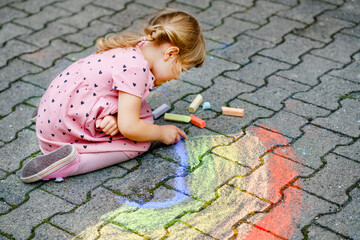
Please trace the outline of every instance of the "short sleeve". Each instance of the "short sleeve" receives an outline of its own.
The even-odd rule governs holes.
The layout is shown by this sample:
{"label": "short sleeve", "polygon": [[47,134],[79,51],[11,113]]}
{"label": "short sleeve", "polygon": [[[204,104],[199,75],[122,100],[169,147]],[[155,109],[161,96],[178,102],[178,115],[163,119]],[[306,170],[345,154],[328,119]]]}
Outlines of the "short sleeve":
{"label": "short sleeve", "polygon": [[131,67],[129,68],[125,66],[127,65],[123,65],[122,68],[117,70],[112,73],[113,83],[112,88],[116,90],[125,92],[134,95],[143,99],[145,91],[148,87],[148,71],[150,71],[146,68],[138,67]]}

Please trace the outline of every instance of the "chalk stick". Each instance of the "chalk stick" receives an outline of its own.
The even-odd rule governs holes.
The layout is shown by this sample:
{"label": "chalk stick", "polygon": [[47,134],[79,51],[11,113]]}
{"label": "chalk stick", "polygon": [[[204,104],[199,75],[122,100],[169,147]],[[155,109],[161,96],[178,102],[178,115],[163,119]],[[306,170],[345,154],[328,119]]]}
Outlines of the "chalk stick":
{"label": "chalk stick", "polygon": [[173,114],[169,113],[165,113],[164,119],[170,121],[174,121],[178,122],[189,123],[191,121],[191,117],[186,115]]}
{"label": "chalk stick", "polygon": [[222,113],[225,115],[235,116],[242,117],[244,116],[244,109],[236,108],[222,107]]}
{"label": "chalk stick", "polygon": [[203,105],[203,110],[207,110],[211,109],[211,105],[210,102],[204,102]]}
{"label": "chalk stick", "polygon": [[203,120],[191,114],[190,115],[191,119],[191,123],[195,125],[200,128],[202,128],[206,127],[206,122]]}
{"label": "chalk stick", "polygon": [[164,114],[172,108],[166,104],[162,104],[162,105],[153,111],[153,115],[154,119],[156,119],[163,115]]}
{"label": "chalk stick", "polygon": [[202,102],[203,102],[203,98],[199,93],[190,105],[189,104],[188,110],[189,112],[194,113]]}

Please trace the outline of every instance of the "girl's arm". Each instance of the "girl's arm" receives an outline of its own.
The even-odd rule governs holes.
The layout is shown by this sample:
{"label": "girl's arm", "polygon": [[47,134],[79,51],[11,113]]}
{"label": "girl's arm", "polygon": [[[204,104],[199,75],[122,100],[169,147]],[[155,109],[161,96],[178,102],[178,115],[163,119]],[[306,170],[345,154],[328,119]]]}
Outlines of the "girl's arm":
{"label": "girl's arm", "polygon": [[120,90],[118,98],[118,124],[119,130],[123,136],[129,139],[136,141],[158,141],[162,142],[166,144],[172,144],[177,142],[180,140],[180,136],[187,137],[185,133],[177,127],[173,125],[162,125],[162,126],[150,124],[140,119],[141,98],[121,91]]}

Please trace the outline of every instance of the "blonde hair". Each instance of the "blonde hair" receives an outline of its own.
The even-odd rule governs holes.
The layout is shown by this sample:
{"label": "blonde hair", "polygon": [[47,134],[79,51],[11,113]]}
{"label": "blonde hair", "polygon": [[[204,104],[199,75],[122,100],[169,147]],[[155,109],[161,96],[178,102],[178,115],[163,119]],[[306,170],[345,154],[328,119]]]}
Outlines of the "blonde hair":
{"label": "blonde hair", "polygon": [[163,43],[169,43],[179,48],[179,55],[177,61],[183,65],[190,66],[201,67],[205,59],[205,41],[201,31],[200,25],[196,18],[185,12],[173,9],[166,9],[166,10],[159,12],[150,19],[142,34],[130,33],[125,33],[109,34],[102,38],[97,39],[96,43],[96,47],[99,52],[121,47],[133,47],[142,41],[143,38],[154,43],[155,46],[159,46]]}

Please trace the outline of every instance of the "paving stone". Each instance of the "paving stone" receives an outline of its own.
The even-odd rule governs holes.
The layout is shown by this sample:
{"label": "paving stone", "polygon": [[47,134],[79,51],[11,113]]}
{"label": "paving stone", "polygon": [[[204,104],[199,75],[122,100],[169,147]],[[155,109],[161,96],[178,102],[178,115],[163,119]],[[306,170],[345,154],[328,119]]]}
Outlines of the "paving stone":
{"label": "paving stone", "polygon": [[253,4],[253,0],[230,0],[226,1],[229,2],[241,5],[247,7],[252,7],[254,3]]}
{"label": "paving stone", "polygon": [[335,40],[328,45],[324,48],[311,51],[311,54],[329,59],[343,63],[347,63],[351,61],[351,55],[357,51],[360,47],[360,42],[358,38],[348,35],[338,33],[338,34],[334,35]]}
{"label": "paving stone", "polygon": [[[14,38],[23,34],[28,34],[32,31],[30,29],[11,23],[7,23],[2,26],[0,38],[0,45],[1,45],[9,40]],[[1,16],[1,11],[0,14]]]}
{"label": "paving stone", "polygon": [[[42,188],[53,194],[62,198],[72,203],[76,204],[80,204],[86,200],[88,196],[87,195],[90,191],[101,184],[107,179],[113,177],[122,177],[127,171],[123,169],[115,166],[103,169],[94,172],[72,177],[68,177],[63,181],[65,182],[57,183],[54,181],[50,181],[43,185]],[[80,188],[77,186],[83,186]]]}
{"label": "paving stone", "polygon": [[84,9],[86,5],[88,5],[95,0],[78,0],[76,1],[62,1],[58,2],[53,5],[54,6],[65,9],[74,13],[78,13],[79,12],[83,9]]}
{"label": "paving stone", "polygon": [[358,1],[351,1],[347,0],[339,9],[335,9],[332,11],[327,12],[326,15],[327,15],[344,20],[352,22],[359,23],[360,21],[359,17],[360,2]]}
{"label": "paving stone", "polygon": [[213,54],[222,58],[235,62],[242,64],[248,63],[249,61],[249,57],[250,57],[263,49],[266,49],[275,46],[271,43],[259,40],[245,35],[242,35],[237,38],[237,42],[229,46],[227,46],[221,49],[216,49],[210,53]]}
{"label": "paving stone", "polygon": [[230,227],[244,217],[250,212],[264,210],[268,204],[265,202],[251,195],[238,190],[226,185],[225,185],[218,190],[219,197],[210,205],[198,213],[190,216],[186,215],[180,219],[188,225],[219,239],[226,239],[234,233]]}
{"label": "paving stone", "polygon": [[[118,240],[120,235],[122,240],[143,240],[144,238],[140,236],[130,232],[123,229],[117,225],[113,224],[108,224],[106,225],[100,229],[100,235],[98,239],[101,240]],[[91,236],[87,239],[91,239],[91,237],[99,235],[97,229],[93,231],[93,235],[90,235]],[[88,233],[91,231],[87,231],[86,235],[88,235]]]}
{"label": "paving stone", "polygon": [[325,118],[319,118],[315,119],[312,123],[335,131],[340,132],[349,136],[356,137],[360,137],[360,128],[359,113],[354,109],[360,109],[360,101],[351,99],[346,99],[341,101],[342,107],[333,113],[329,116]]}
{"label": "paving stone", "polygon": [[55,60],[70,52],[78,51],[82,49],[81,48],[77,46],[70,43],[65,43],[64,41],[58,40],[53,40],[49,46],[45,48],[35,52],[21,56],[21,60],[22,59],[26,61],[31,62],[39,66],[46,68],[52,66]]}
{"label": "paving stone", "polygon": [[360,54],[357,54],[353,56],[355,60],[353,61],[348,65],[341,69],[332,70],[329,74],[329,75],[336,76],[340,78],[344,78],[344,79],[360,83],[360,74],[358,70],[360,65]]}
{"label": "paving stone", "polygon": [[131,170],[137,167],[138,165],[139,167],[139,164],[137,160],[136,159],[133,159],[129,160],[119,164],[117,165],[128,170]]}
{"label": "paving stone", "polygon": [[234,42],[235,37],[244,32],[246,32],[250,29],[254,29],[258,27],[258,25],[251,23],[235,19],[235,18],[230,17],[224,19],[224,23],[218,27],[217,27],[212,30],[204,32],[204,37],[217,41],[222,42],[228,44]]}
{"label": "paving stone", "polygon": [[320,224],[329,228],[339,233],[349,237],[352,239],[359,239],[360,235],[359,225],[360,217],[360,189],[355,187],[349,194],[352,199],[350,203],[341,209],[341,211],[336,214],[327,215],[323,216],[316,220]]}
{"label": "paving stone", "polygon": [[[183,2],[177,1],[171,1],[166,4],[168,8],[178,9],[189,13],[193,15],[197,15],[201,10],[206,8],[204,4],[201,8],[200,10],[199,8],[194,6],[194,4],[197,4],[202,2],[202,0],[198,1],[191,1],[194,3],[188,4],[184,4]],[[211,29],[214,27],[211,25],[203,22],[199,22],[203,31],[206,31]],[[147,0],[143,0],[141,1],[145,1]],[[165,0],[160,0],[163,1]]]}
{"label": "paving stone", "polygon": [[[6,171],[12,172],[18,169],[21,161],[37,151],[39,151],[38,143],[35,132],[27,129],[25,129],[18,133],[17,139],[5,145],[1,148],[0,155],[0,159],[2,159],[3,166],[1,168]],[[21,146],[21,151],[19,151],[19,146]]]}
{"label": "paving stone", "polygon": [[263,25],[268,23],[268,18],[270,17],[281,10],[284,10],[289,8],[288,6],[275,3],[271,2],[265,1],[260,0],[260,1],[255,2],[255,6],[243,12],[234,14],[232,15],[233,17],[252,22],[257,23]]}
{"label": "paving stone", "polygon": [[[95,46],[94,44],[84,50],[79,52],[67,54],[66,57],[66,59],[72,62],[74,62],[82,58],[84,58],[96,52],[95,50]],[[63,58],[62,60],[64,60]]]}
{"label": "paving stone", "polygon": [[[285,35],[297,28],[303,28],[304,26],[305,25],[291,20],[276,16],[272,16],[274,17],[269,18],[269,23],[260,28],[255,30],[251,30],[247,32],[248,35],[253,36],[257,38],[263,39],[263,40],[275,43],[279,43],[283,41]],[[282,26],[281,28],[277,27],[281,25]]]}
{"label": "paving stone", "polygon": [[280,11],[279,15],[309,24],[313,23],[316,20],[313,18],[319,14],[327,10],[334,9],[336,6],[322,2],[318,1],[306,0],[300,0],[300,4],[290,10],[281,12]]}
{"label": "paving stone", "polygon": [[132,172],[121,178],[110,179],[105,183],[103,185],[108,188],[123,194],[127,195],[130,199],[141,202],[148,201],[151,196],[149,190],[155,187],[158,183],[162,181],[166,178],[171,177],[182,174],[184,170],[183,168],[163,159],[149,155],[144,155],[141,159],[142,164],[139,168]]}
{"label": "paving stone", "polygon": [[285,37],[285,42],[282,43],[276,47],[272,49],[269,49],[261,51],[260,54],[266,56],[280,60],[291,64],[295,64],[299,63],[300,59],[301,56],[308,51],[314,48],[318,48],[324,45],[320,43],[312,40],[293,35],[294,34],[290,34],[286,36]]}
{"label": "paving stone", "polygon": [[27,1],[11,4],[13,6],[17,8],[25,10],[26,12],[35,13],[40,11],[43,7],[52,3],[54,1],[50,0],[27,0]]}
{"label": "paving stone", "polygon": [[166,239],[169,240],[177,240],[180,235],[183,239],[195,239],[197,238],[203,240],[211,240],[215,239],[202,233],[194,228],[191,228],[181,222],[177,222],[173,225],[171,226],[167,229],[169,232],[168,236],[169,235]]}
{"label": "paving stone", "polygon": [[[9,114],[13,111],[11,110],[13,106],[20,103],[26,99],[33,96],[38,96],[42,95],[44,91],[41,89],[32,85],[21,82],[17,82],[10,85],[12,86],[7,90],[3,92],[0,93],[0,115],[5,115]],[[20,96],[16,98],[12,96]]]}
{"label": "paving stone", "polygon": [[73,236],[64,231],[61,230],[47,223],[44,223],[35,229],[35,239],[48,239],[57,240],[72,239],[73,237]]}
{"label": "paving stone", "polygon": [[28,35],[23,35],[20,37],[22,40],[42,48],[47,46],[51,43],[49,42],[54,39],[67,34],[77,32],[76,28],[71,27],[60,24],[57,22],[53,22],[49,24],[45,28],[39,31],[32,33]]}
{"label": "paving stone", "polygon": [[265,79],[269,76],[273,74],[282,69],[290,68],[290,65],[267,58],[259,56],[251,57],[251,62],[240,69],[236,71],[228,71],[223,74],[228,77],[229,77],[257,86],[261,86],[266,83]]}
{"label": "paving stone", "polygon": [[199,8],[207,8],[209,5],[211,1],[212,0],[199,0],[195,1],[191,0],[182,0],[178,2],[181,2],[191,5],[195,6]]}
{"label": "paving stone", "polygon": [[0,213],[2,214],[6,214],[11,208],[12,207],[5,202],[4,201],[0,201]]}
{"label": "paving stone", "polygon": [[297,5],[298,5],[298,1],[296,0],[284,0],[286,1],[282,0],[265,0],[268,1],[273,2],[286,5],[288,6],[292,6],[293,7]]}
{"label": "paving stone", "polygon": [[336,110],[339,106],[338,101],[347,94],[353,91],[357,91],[360,89],[360,85],[351,82],[327,75],[320,78],[321,83],[313,88],[306,92],[296,93],[292,98],[298,99],[327,109]]}
{"label": "paving stone", "polygon": [[309,238],[309,239],[328,240],[343,240],[346,238],[343,238],[336,234],[331,232],[330,231],[320,227],[312,225],[308,228],[307,229],[307,235]]}
{"label": "paving stone", "polygon": [[238,98],[243,99],[262,106],[275,110],[280,110],[283,106],[282,102],[292,94],[301,91],[308,90],[306,89],[310,88],[304,85],[287,80],[281,77],[275,76],[271,76],[268,80],[268,84],[265,86],[252,93],[241,94]]}
{"label": "paving stone", "polygon": [[335,68],[339,68],[343,66],[342,64],[338,63],[322,58],[314,56],[310,54],[308,54],[302,57],[302,61],[298,65],[291,69],[279,71],[277,74],[280,76],[299,82],[309,85],[314,86],[320,82],[319,79],[322,75]]}
{"label": "paving stone", "polygon": [[65,17],[70,15],[71,13],[62,9],[56,8],[52,6],[49,6],[45,7],[39,12],[35,14],[25,18],[18,19],[13,22],[15,22],[33,29],[35,30],[39,30],[43,28],[47,23],[61,17]]}
{"label": "paving stone", "polygon": [[344,1],[342,0],[326,0],[323,2],[326,2],[336,5],[340,6],[343,5]]}
{"label": "paving stone", "polygon": [[126,4],[131,1],[127,0],[96,0],[92,2],[99,6],[106,8],[112,9],[114,11],[119,11],[125,8]]}
{"label": "paving stone", "polygon": [[358,139],[356,142],[351,144],[352,145],[344,146],[340,146],[336,148],[333,152],[334,152],[341,155],[352,159],[358,161],[360,161],[360,142]]}
{"label": "paving stone", "polygon": [[15,59],[9,63],[6,67],[0,69],[0,80],[1,78],[0,85],[0,91],[5,89],[6,88],[10,87],[10,83],[25,75],[37,72],[40,72],[41,69],[33,65],[18,59]]}
{"label": "paving stone", "polygon": [[1,67],[5,66],[7,62],[18,55],[25,53],[31,52],[37,50],[37,48],[33,46],[17,40],[11,40],[6,43],[5,47],[1,48],[0,50],[0,54],[2,57],[0,61],[0,67]]}
{"label": "paving stone", "polygon": [[146,5],[150,7],[159,9],[159,10],[163,9],[167,7],[167,3],[170,1],[166,0],[159,0],[152,2],[150,2],[146,0],[136,0],[137,3],[140,3]]}
{"label": "paving stone", "polygon": [[25,81],[33,83],[44,88],[45,89],[49,86],[52,80],[59,74],[69,66],[73,63],[72,62],[68,60],[64,59],[60,59],[55,62],[54,66],[36,74],[32,75],[28,75],[22,78]]}
{"label": "paving stone", "polygon": [[68,213],[60,215],[55,216],[51,219],[51,223],[56,225],[68,231],[72,232],[81,237],[82,235],[86,233],[86,229],[90,228],[99,224],[97,223],[103,223],[102,218],[105,215],[121,207],[122,204],[120,202],[117,195],[106,189],[99,187],[91,192],[89,201],[78,207],[75,211]]}
{"label": "paving stone", "polygon": [[28,126],[32,124],[31,118],[33,113],[35,109],[31,107],[24,105],[20,105],[16,107],[15,111],[0,120],[0,129],[2,129],[0,136],[0,139],[4,141],[4,142],[8,142],[16,138],[16,133],[22,129],[25,127],[23,126]]}
{"label": "paving stone", "polygon": [[18,239],[26,239],[30,237],[32,228],[43,222],[43,220],[50,217],[55,214],[59,212],[65,212],[70,210],[76,206],[58,198],[41,190],[37,190],[30,193],[28,201],[9,213],[4,216],[0,216],[0,230],[5,233],[10,234]]}
{"label": "paving stone", "polygon": [[105,36],[109,33],[111,33],[119,31],[118,27],[114,25],[95,20],[91,22],[89,27],[82,30],[73,34],[68,35],[64,37],[62,37],[68,41],[76,43],[81,45],[85,47],[89,47],[94,45],[95,41],[101,36]]}
{"label": "paving stone", "polygon": [[[301,163],[306,166],[311,167],[315,169],[320,167],[322,164],[321,158],[331,150],[340,144],[345,144],[350,143],[351,139],[340,136],[339,135],[324,129],[316,127],[311,125],[304,126],[302,129],[305,133],[301,138],[291,145],[291,149],[295,152],[293,160]],[[274,150],[274,153],[281,155],[286,157],[286,154],[289,150],[285,148],[279,148]]]}
{"label": "paving stone", "polygon": [[17,18],[19,18],[27,16],[27,14],[9,7],[5,7],[0,9],[0,17],[1,15],[0,25],[4,25],[3,24],[13,20]]}
{"label": "paving stone", "polygon": [[360,173],[360,164],[344,158],[334,154],[330,154],[324,157],[327,163],[323,169],[310,178],[299,179],[294,185],[299,186],[307,191],[311,192],[328,200],[340,204],[344,204],[348,199],[346,192],[347,189],[357,181]]}
{"label": "paving stone", "polygon": [[348,28],[341,31],[343,33],[344,33],[358,37],[360,37],[360,25],[356,25],[356,26],[352,28]]}
{"label": "paving stone", "polygon": [[340,30],[346,28],[348,28],[354,26],[352,23],[338,19],[330,17],[325,15],[322,15],[318,17],[316,22],[309,27],[303,30],[299,30],[295,32],[302,36],[308,37],[312,39],[328,43],[332,41],[333,39],[332,35],[336,33]]}
{"label": "paving stone", "polygon": [[294,99],[289,98],[285,102],[285,106],[284,110],[294,113],[308,119],[313,119],[319,117],[324,117],[330,114],[330,111],[318,107],[311,104],[305,103],[301,101]]}
{"label": "paving stone", "polygon": [[229,4],[225,2],[221,1],[212,1],[212,4],[211,2],[212,7],[211,8],[207,8],[206,10],[201,12],[196,16],[197,18],[200,22],[204,22],[211,25],[216,26],[220,25],[222,19],[227,17],[236,12],[241,11],[246,9],[242,6],[233,4]]}
{"label": "paving stone", "polygon": [[250,224],[242,223],[242,224],[236,227],[236,231],[237,235],[235,236],[237,237],[236,239],[270,239],[282,239],[276,237],[270,233],[262,230],[251,225]]}
{"label": "paving stone", "polygon": [[193,68],[188,71],[182,73],[180,77],[180,79],[182,79],[194,84],[201,86],[205,88],[210,87],[212,84],[212,79],[224,72],[231,70],[235,70],[235,69],[239,68],[239,65],[219,58],[210,56],[206,56],[206,59],[204,65],[200,68]]}
{"label": "paving stone", "polygon": [[281,110],[274,115],[269,118],[264,118],[258,120],[254,123],[268,129],[274,129],[279,133],[283,135],[292,138],[300,137],[299,136],[303,133],[300,131],[300,127],[306,124],[307,120],[304,118],[296,115],[284,110]]}
{"label": "paving stone", "polygon": [[249,218],[250,223],[256,224],[257,228],[264,230],[286,239],[303,239],[303,235],[301,231],[302,228],[309,224],[310,220],[314,218],[321,213],[334,212],[336,207],[337,206],[293,187],[289,187],[283,191],[285,198],[267,213],[259,213]]}

